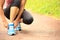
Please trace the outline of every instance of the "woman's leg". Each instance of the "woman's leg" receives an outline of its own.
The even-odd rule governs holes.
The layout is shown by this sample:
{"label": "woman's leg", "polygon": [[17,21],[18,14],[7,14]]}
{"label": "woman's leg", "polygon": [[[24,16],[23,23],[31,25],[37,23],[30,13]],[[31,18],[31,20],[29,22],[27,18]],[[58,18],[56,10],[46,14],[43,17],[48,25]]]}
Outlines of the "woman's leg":
{"label": "woman's leg", "polygon": [[21,22],[25,23],[26,24],[31,24],[33,21],[33,17],[32,16],[28,11],[24,10],[22,16],[20,17],[22,17],[20,21]]}
{"label": "woman's leg", "polygon": [[15,18],[18,14],[20,5],[20,0],[14,0],[14,1],[11,6],[10,11],[10,21],[13,22]]}

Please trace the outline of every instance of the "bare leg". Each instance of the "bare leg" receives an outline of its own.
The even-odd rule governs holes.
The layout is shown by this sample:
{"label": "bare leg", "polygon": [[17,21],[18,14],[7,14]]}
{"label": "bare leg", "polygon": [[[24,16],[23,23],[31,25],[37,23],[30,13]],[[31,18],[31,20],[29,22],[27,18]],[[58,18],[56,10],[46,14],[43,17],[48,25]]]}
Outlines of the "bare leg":
{"label": "bare leg", "polygon": [[18,14],[19,8],[15,7],[11,7],[10,12],[10,21],[13,22],[17,14]]}

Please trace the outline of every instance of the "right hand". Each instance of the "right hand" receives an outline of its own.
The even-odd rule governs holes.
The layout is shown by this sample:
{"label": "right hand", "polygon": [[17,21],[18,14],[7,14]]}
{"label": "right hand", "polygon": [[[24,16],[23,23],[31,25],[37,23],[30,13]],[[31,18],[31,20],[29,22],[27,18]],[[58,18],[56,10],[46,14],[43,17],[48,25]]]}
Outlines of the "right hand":
{"label": "right hand", "polygon": [[2,18],[3,25],[7,28],[8,28],[8,23],[11,21],[9,20],[5,17]]}
{"label": "right hand", "polygon": [[8,24],[7,20],[3,20],[3,23],[6,28],[8,28]]}

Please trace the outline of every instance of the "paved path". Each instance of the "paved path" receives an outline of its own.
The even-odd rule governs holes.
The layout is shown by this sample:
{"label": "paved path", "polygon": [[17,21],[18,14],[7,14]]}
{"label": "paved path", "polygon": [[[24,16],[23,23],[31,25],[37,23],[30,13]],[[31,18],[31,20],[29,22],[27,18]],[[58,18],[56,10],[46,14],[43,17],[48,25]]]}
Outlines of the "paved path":
{"label": "paved path", "polygon": [[46,16],[37,14],[32,14],[34,18],[34,22],[30,25],[28,25],[21,23],[22,29],[22,31],[21,32],[17,31],[17,34],[14,36],[9,36],[7,33],[7,29],[3,27],[2,22],[1,21],[2,21],[0,17],[0,39],[1,40],[60,40],[60,21]]}

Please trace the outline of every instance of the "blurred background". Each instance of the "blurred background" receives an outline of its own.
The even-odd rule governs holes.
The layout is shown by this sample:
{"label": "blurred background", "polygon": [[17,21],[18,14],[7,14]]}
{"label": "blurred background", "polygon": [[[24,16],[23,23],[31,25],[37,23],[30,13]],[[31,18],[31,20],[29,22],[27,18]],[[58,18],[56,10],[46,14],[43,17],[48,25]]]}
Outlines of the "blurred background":
{"label": "blurred background", "polygon": [[27,2],[25,8],[29,10],[38,14],[41,14],[54,17],[60,19],[60,0],[27,0]]}

